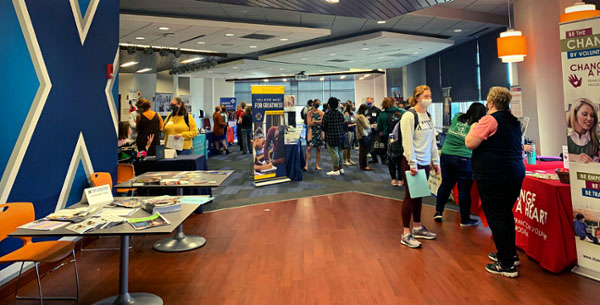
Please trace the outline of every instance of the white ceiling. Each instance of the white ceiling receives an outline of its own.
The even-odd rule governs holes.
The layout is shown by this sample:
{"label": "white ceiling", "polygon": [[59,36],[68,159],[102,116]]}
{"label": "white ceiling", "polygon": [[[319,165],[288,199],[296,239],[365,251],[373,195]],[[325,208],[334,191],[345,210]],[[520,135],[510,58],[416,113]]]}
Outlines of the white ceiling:
{"label": "white ceiling", "polygon": [[396,68],[404,66],[419,60],[453,45],[451,40],[387,32],[379,32],[346,39],[265,55],[259,57],[259,59],[287,63],[307,63],[325,66],[333,66],[343,69],[357,68],[362,69],[377,69]]}
{"label": "white ceiling", "polygon": [[226,63],[219,64],[216,68],[194,72],[190,74],[193,77],[208,77],[234,79],[251,78],[276,77],[281,76],[292,76],[304,70],[307,74],[311,74],[332,72],[336,72],[340,70],[338,67],[322,65],[316,65],[312,63],[286,63],[263,60],[241,59]]}
{"label": "white ceiling", "polygon": [[[140,44],[161,47],[171,47],[191,49],[234,54],[247,54],[261,51],[330,35],[330,29],[320,29],[297,27],[265,25],[193,19],[145,16],[121,14],[120,19],[120,43]],[[251,34],[269,35],[274,37],[265,40],[242,38],[243,36]],[[169,27],[168,31],[160,31],[158,27]],[[144,40],[137,40],[136,37],[144,37]],[[231,33],[235,36],[225,36]]]}

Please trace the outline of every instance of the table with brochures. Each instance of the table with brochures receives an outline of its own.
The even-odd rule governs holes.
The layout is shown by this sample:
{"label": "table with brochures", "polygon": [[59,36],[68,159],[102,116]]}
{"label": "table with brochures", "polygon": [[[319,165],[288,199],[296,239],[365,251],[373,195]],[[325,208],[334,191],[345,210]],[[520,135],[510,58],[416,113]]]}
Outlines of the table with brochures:
{"label": "table with brochures", "polygon": [[[136,229],[128,223],[123,223],[109,228],[94,230],[82,233],[78,233],[63,227],[45,231],[43,230],[20,229],[8,235],[12,237],[47,237],[52,236],[56,237],[73,236],[120,236],[120,254],[119,277],[119,294],[115,296],[94,303],[94,305],[114,304],[118,305],[125,304],[163,304],[162,300],[159,296],[149,293],[128,293],[129,267],[129,237],[133,235],[160,234],[165,234],[173,232],[178,227],[198,208],[199,204],[182,204],[179,211],[161,215],[169,222],[167,224],[142,230]],[[142,209],[138,209],[130,217],[140,218],[149,216],[151,215]],[[79,208],[88,205],[79,203],[68,208]],[[207,197],[205,196],[193,196],[196,197]]]}
{"label": "table with brochures", "polygon": [[[185,188],[206,188],[219,187],[226,179],[232,175],[233,170],[204,170],[202,171],[173,171],[151,172],[146,173],[114,186],[115,189],[143,188],[152,189],[161,189],[176,188],[178,195],[182,195]],[[203,246],[206,242],[205,238],[200,236],[186,236],[183,231],[182,223],[178,228],[174,236],[157,241],[154,245],[154,250],[165,252],[180,252],[192,250]]]}

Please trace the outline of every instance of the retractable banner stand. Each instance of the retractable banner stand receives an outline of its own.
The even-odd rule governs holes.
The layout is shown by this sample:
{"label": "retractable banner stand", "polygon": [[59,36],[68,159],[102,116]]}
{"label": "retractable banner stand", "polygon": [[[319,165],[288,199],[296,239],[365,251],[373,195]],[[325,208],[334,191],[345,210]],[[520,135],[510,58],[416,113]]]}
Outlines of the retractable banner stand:
{"label": "retractable banner stand", "polygon": [[253,155],[254,181],[256,186],[260,186],[291,181],[287,176],[286,168],[285,139],[284,100],[285,86],[261,86],[255,85],[251,87],[252,101],[253,129]]}
{"label": "retractable banner stand", "polygon": [[560,32],[565,111],[567,119],[567,137],[571,192],[573,206],[575,233],[578,261],[578,266],[573,271],[581,275],[595,279],[600,281],[600,246],[597,239],[600,234],[600,165],[598,125],[598,106],[600,102],[600,18],[595,18],[560,24]]}

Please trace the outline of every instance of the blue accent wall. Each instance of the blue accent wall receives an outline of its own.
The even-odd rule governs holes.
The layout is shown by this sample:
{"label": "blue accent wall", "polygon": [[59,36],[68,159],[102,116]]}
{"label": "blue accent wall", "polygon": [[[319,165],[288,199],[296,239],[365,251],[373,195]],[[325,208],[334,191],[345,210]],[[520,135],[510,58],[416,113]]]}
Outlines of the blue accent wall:
{"label": "blue accent wall", "polygon": [[[36,218],[40,218],[55,210],[80,133],[82,133],[95,172],[109,172],[116,178],[117,156],[117,136],[104,90],[107,84],[106,65],[112,64],[117,53],[119,33],[119,0],[100,0],[86,39],[82,46],[69,0],[24,0],[39,44],[52,86],[27,148],[8,197],[8,202],[25,201],[34,203]],[[0,90],[3,94],[4,118],[0,124],[3,131],[0,135],[0,171],[4,172],[40,84],[12,1],[0,1],[0,33],[9,43],[0,48],[0,57],[11,59],[2,63],[4,72],[0,77]],[[83,166],[80,161],[76,170],[67,205],[77,202],[88,182]],[[0,243],[0,256],[19,247],[20,241],[7,241]],[[91,0],[78,0],[83,17]],[[116,82],[112,92],[118,104],[118,90]]]}

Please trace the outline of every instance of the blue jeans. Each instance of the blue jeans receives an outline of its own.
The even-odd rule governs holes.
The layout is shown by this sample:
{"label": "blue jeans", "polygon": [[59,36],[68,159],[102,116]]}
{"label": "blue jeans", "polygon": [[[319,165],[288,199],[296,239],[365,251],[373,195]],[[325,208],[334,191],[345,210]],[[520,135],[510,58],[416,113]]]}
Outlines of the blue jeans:
{"label": "blue jeans", "polygon": [[177,151],[177,155],[192,155],[193,153],[192,149],[184,149],[181,151]]}
{"label": "blue jeans", "polygon": [[334,170],[338,170],[342,168],[343,152],[343,150],[339,148],[341,147],[339,146],[332,146],[328,144],[327,143],[327,148],[331,154],[332,158],[333,166]]}
{"label": "blue jeans", "polygon": [[241,129],[241,139],[240,144],[241,142],[242,151],[245,153],[250,153],[252,148],[252,129]]}
{"label": "blue jeans", "polygon": [[470,195],[471,189],[473,182],[473,175],[471,163],[471,159],[452,155],[442,154],[440,159],[441,165],[442,182],[438,190],[437,197],[436,210],[438,213],[442,213],[446,202],[455,184],[458,184],[459,198],[459,205],[461,217],[461,221],[464,222],[470,219],[471,196]]}

